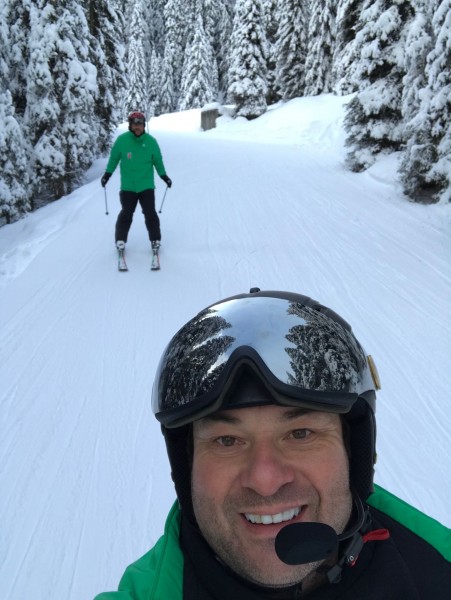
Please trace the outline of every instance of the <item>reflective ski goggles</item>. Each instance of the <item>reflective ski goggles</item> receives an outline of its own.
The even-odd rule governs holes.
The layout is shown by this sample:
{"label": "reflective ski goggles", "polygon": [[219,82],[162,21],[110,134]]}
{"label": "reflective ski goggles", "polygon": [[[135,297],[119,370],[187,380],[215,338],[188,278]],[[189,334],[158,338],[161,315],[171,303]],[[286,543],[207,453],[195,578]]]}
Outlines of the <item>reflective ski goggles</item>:
{"label": "reflective ski goggles", "polygon": [[[379,388],[375,367],[353,334],[350,326],[337,314],[308,297],[284,292],[260,292],[233,297],[206,308],[179,330],[166,347],[158,367],[152,394],[152,408],[157,419],[167,427],[178,427],[223,409],[233,407],[233,383],[241,369],[246,368],[254,372],[271,392],[275,402],[284,405],[341,413],[349,412],[359,396],[363,395],[374,411],[375,389]],[[240,401],[240,407],[246,406],[245,402]],[[254,400],[247,405],[259,404]]]}
{"label": "reflective ski goggles", "polygon": [[144,126],[145,124],[145,119],[143,118],[137,117],[133,117],[135,118],[131,118],[130,121],[131,124],[142,125]]}

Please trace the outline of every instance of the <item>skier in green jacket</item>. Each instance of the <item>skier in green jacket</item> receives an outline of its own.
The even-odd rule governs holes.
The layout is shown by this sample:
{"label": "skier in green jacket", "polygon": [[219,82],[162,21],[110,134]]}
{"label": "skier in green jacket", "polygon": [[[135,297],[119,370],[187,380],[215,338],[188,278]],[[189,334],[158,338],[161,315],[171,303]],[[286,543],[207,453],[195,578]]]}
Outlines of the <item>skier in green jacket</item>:
{"label": "skier in green jacket", "polygon": [[117,219],[115,233],[116,246],[120,252],[124,250],[136,206],[139,201],[145,218],[145,222],[153,249],[158,249],[161,241],[160,221],[155,208],[155,195],[154,168],[170,189],[172,182],[166,173],[160,149],[156,139],[145,131],[145,115],[141,112],[133,112],[128,116],[129,130],[118,137],[113,145],[105,172],[101,179],[101,184],[104,188],[119,163],[121,179],[120,201],[122,208]]}
{"label": "skier in green jacket", "polygon": [[447,597],[451,588],[451,539],[450,530],[373,484],[376,427],[375,420],[376,391],[381,386],[374,362],[364,351],[348,323],[330,309],[305,296],[285,292],[253,290],[249,293],[227,298],[203,310],[178,331],[166,347],[157,370],[152,397],[153,410],[163,429],[178,500],[169,514],[163,536],[149,552],[126,569],[117,591],[97,595],[96,600],[292,600],[437,600]]}

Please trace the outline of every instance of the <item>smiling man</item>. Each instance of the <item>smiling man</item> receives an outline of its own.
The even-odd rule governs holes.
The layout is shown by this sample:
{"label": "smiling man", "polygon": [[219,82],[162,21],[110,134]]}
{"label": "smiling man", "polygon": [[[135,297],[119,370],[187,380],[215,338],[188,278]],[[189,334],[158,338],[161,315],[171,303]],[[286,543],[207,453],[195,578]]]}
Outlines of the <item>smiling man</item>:
{"label": "smiling man", "polygon": [[[351,516],[352,499],[349,487],[348,460],[343,440],[341,420],[337,414],[274,406],[258,406],[219,412],[193,423],[194,450],[192,478],[192,492],[194,511],[199,527],[210,546],[221,560],[237,573],[255,583],[270,586],[287,586],[302,581],[304,591],[319,581],[317,575],[306,579],[320,565],[316,562],[294,566],[284,564],[276,554],[274,545],[277,534],[287,523],[318,522],[329,524],[338,534],[343,531]],[[256,405],[269,395],[250,380],[246,383],[242,380],[236,393],[247,399],[254,398]]]}
{"label": "smiling man", "polygon": [[154,414],[162,424],[178,500],[170,512],[164,533],[153,549],[126,570],[117,592],[100,594],[96,600],[286,600],[304,598],[311,600],[436,600],[451,588],[450,535],[446,528],[379,488],[373,489],[375,455],[375,403],[379,380],[373,360],[367,356],[347,323],[333,311],[304,295],[282,292],[254,291],[226,299],[201,311],[172,338],[160,360],[152,396]]}

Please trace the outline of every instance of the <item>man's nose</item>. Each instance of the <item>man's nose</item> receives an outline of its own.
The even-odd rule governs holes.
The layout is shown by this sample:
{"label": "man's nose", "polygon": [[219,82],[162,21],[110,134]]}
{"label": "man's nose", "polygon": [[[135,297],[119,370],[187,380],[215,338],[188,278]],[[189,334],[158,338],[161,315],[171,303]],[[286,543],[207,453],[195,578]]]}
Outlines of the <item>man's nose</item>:
{"label": "man's nose", "polygon": [[295,474],[293,466],[289,464],[283,453],[275,444],[266,441],[255,443],[251,448],[241,475],[241,486],[252,489],[260,495],[265,497],[273,495],[285,484],[293,482],[295,478]]}

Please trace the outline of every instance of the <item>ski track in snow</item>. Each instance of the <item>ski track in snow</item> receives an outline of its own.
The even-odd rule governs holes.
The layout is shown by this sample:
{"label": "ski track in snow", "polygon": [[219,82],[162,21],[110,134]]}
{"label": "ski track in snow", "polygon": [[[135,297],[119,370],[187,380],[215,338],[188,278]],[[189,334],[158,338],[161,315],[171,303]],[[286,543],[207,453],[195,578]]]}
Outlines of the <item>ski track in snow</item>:
{"label": "ski track in snow", "polygon": [[[378,461],[376,481],[441,521],[451,524],[448,504],[451,488],[443,473],[449,472],[449,376],[451,272],[448,207],[426,207],[408,204],[397,187],[378,171],[355,175],[343,169],[338,101],[328,98],[321,109],[328,117],[317,116],[310,103],[288,105],[291,110],[304,106],[293,143],[284,143],[287,127],[270,126],[259,135],[258,122],[237,122],[230,131],[225,125],[208,133],[155,131],[174,187],[167,194],[162,214],[161,272],[150,272],[151,252],[138,206],[127,246],[128,273],[117,273],[113,229],[118,208],[119,173],[115,173],[107,187],[110,215],[105,216],[103,191],[97,178],[67,198],[0,230],[0,278],[2,323],[0,331],[1,420],[0,473],[3,500],[0,510],[0,587],[4,600],[88,600],[102,590],[115,589],[125,566],[146,551],[162,533],[165,516],[174,498],[163,439],[150,407],[151,387],[158,360],[168,340],[184,322],[208,304],[253,287],[298,291],[320,300],[348,319],[367,351],[375,357],[384,387],[378,396]],[[163,197],[164,185],[157,183],[157,209]],[[443,220],[429,216],[441,212]]]}

